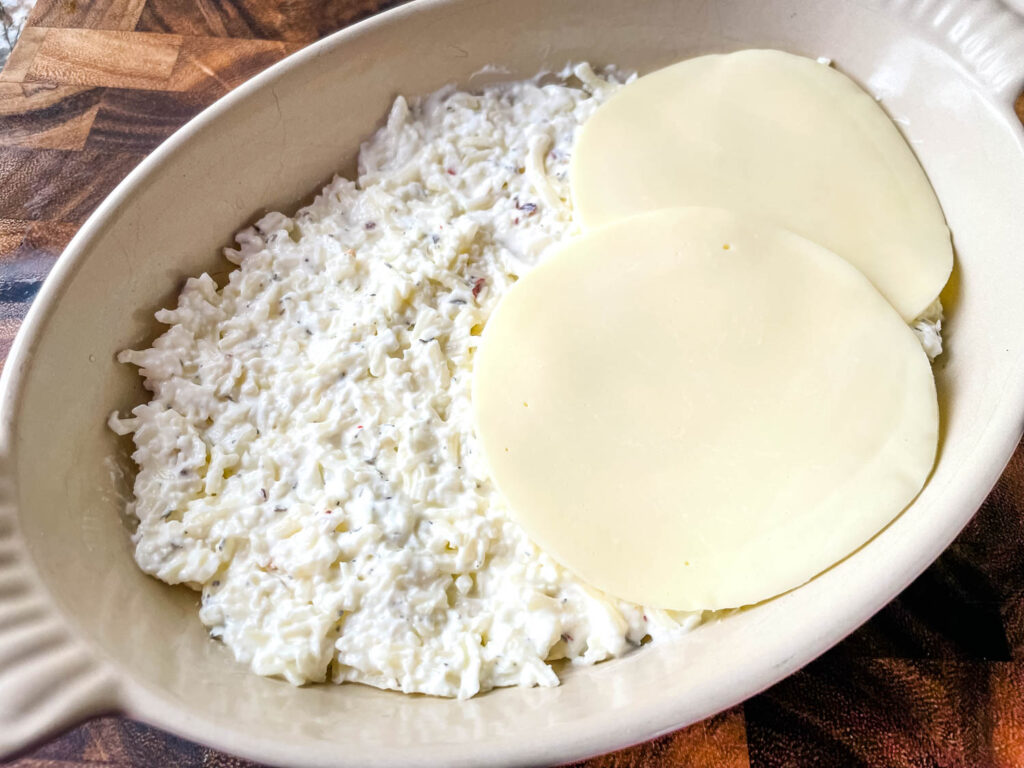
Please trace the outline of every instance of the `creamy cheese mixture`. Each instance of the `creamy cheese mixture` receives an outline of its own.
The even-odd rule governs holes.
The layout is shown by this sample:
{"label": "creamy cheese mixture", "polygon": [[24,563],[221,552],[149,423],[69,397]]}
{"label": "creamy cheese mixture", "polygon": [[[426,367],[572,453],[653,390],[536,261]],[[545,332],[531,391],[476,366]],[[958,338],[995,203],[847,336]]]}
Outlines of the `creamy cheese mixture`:
{"label": "creamy cheese mixture", "polygon": [[170,584],[185,584],[202,591],[201,621],[258,674],[282,676],[293,683],[355,681],[408,692],[467,697],[496,686],[558,684],[550,662],[561,658],[588,665],[698,622],[699,615],[650,610],[610,598],[584,584],[538,549],[513,521],[489,478],[474,435],[469,395],[473,355],[485,322],[506,289],[572,229],[566,165],[576,129],[618,85],[583,66],[553,83],[524,82],[468,93],[445,89],[412,106],[398,97],[384,126],[360,151],[358,181],[337,178],[292,218],[273,212],[239,235],[227,257],[238,266],[221,291],[207,274],[187,281],[176,308],[156,313],[169,328],[148,350],[123,352],[118,359],[139,366],[153,398],[124,420],[112,415],[110,427],[135,439],[135,556],[142,570]]}
{"label": "creamy cheese mixture", "polygon": [[[239,234],[226,255],[236,266],[222,290],[207,274],[188,280],[176,307],[155,315],[169,329],[147,350],[122,352],[118,360],[138,365],[153,398],[126,418],[110,415],[112,430],[133,436],[138,469],[130,511],[139,521],[133,538],[139,567],[161,580],[202,591],[201,621],[257,674],[282,676],[292,683],[355,681],[400,691],[466,697],[497,686],[558,684],[553,661],[591,664],[695,626],[701,614],[657,611],[608,597],[579,580],[538,549],[513,521],[487,474],[473,430],[470,390],[473,355],[485,322],[504,293],[557,242],[573,233],[567,165],[576,130],[622,82],[614,73],[599,76],[583,64],[555,78],[495,86],[473,94],[448,88],[412,105],[398,97],[383,128],[361,148],[357,181],[337,178],[293,218],[274,212]],[[922,325],[935,352],[937,323]]]}

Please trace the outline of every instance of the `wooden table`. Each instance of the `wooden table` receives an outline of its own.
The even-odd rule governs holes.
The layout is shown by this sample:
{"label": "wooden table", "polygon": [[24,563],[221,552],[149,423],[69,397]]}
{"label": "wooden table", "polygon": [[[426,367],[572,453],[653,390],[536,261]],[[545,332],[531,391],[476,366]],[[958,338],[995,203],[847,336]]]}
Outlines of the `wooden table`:
{"label": "wooden table", "polygon": [[[1024,450],[1020,450],[982,510],[952,546],[924,575],[859,631],[807,668],[740,706],[658,740],[581,764],[592,768],[663,765],[776,768],[805,765],[910,767],[1023,768],[1024,756]],[[281,57],[386,5],[376,0],[195,0],[40,0],[0,78],[0,357],[4,356],[33,295],[71,236],[96,205],[145,155],[203,107]],[[196,746],[124,718],[106,717],[88,723],[5,766],[245,766],[249,763]],[[1024,121],[1024,98],[1017,105]]]}

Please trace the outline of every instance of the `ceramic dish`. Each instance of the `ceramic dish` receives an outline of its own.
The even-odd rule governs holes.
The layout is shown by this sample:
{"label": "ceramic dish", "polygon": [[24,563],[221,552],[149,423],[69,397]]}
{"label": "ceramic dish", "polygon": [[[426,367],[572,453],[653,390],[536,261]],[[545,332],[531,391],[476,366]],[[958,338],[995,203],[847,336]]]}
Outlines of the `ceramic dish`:
{"label": "ceramic dish", "polygon": [[[249,82],[192,121],[137,168],[94,213],[62,256],[32,307],[3,372],[0,499],[0,756],[98,712],[118,710],[186,737],[257,760],[295,766],[537,764],[579,758],[654,737],[735,704],[802,666],[850,632],[899,592],[947,546],[991,489],[1020,436],[1024,411],[1024,253],[1024,134],[1012,108],[1024,81],[1024,22],[994,0],[816,2],[812,0],[651,0],[639,4],[605,0],[421,0],[357,25],[300,52]],[[933,477],[916,503],[865,547],[805,587],[661,645],[592,668],[568,670],[557,689],[501,690],[464,702],[405,696],[353,685],[298,688],[251,674],[206,634],[196,615],[196,594],[148,579],[133,564],[111,468],[127,448],[104,427],[107,412],[143,395],[134,370],[115,363],[115,352],[153,337],[152,311],[173,299],[183,276],[226,268],[217,253],[233,233],[266,209],[291,210],[339,169],[350,166],[359,142],[382,120],[395,93],[423,94],[451,81],[472,87],[484,65],[496,64],[510,78],[581,59],[648,70],[695,54],[774,46],[809,56],[828,56],[882,100],[917,152],[943,204],[957,247],[957,269],[944,297],[948,310],[947,351],[936,364],[942,414],[941,452]]]}

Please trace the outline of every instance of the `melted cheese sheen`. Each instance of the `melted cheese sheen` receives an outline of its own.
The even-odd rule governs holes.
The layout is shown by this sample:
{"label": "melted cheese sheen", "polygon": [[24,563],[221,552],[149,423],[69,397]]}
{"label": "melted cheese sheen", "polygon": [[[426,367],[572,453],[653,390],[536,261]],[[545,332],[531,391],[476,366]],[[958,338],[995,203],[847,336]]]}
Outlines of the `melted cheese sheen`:
{"label": "melted cheese sheen", "polygon": [[929,362],[914,334],[862,274],[832,252],[776,226],[721,210],[689,208],[637,215],[577,238],[511,288],[487,326],[475,365],[473,392],[477,428],[493,477],[521,525],[544,549],[596,587],[622,598],[673,609],[721,609],[754,603],[798,586],[856,549],[896,516],[917,495],[933,465],[937,441],[937,397]]}
{"label": "melted cheese sheen", "polygon": [[933,190],[910,148],[876,101],[843,74],[810,59],[772,50],[752,50],[690,59],[648,75],[623,88],[587,121],[578,139],[570,174],[576,216],[585,226],[594,227],[635,212],[682,205],[719,206],[765,217],[833,250],[857,266],[909,322],[922,313],[939,294],[953,265],[950,237]]}

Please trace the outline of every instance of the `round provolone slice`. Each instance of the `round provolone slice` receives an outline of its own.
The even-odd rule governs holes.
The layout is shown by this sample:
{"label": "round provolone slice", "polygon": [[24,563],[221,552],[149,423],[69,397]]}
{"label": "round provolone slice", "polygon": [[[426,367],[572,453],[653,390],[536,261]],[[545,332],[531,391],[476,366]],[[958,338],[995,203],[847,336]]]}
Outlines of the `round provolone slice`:
{"label": "round provolone slice", "polygon": [[928,359],[910,328],[862,274],[839,256],[791,232],[722,210],[689,208],[635,215],[570,241],[510,289],[488,322],[474,364],[473,396],[477,430],[493,479],[515,518],[543,549],[591,584],[619,598],[670,609],[719,609],[752,604],[796,587],[857,549],[895,517],[918,494],[931,470],[936,450],[938,417],[935,386]]}
{"label": "round provolone slice", "polygon": [[829,248],[850,261],[864,273],[907,321],[914,319],[937,297],[949,276],[953,261],[950,238],[940,206],[925,174],[900,133],[875,100],[844,75],[814,60],[773,50],[752,50],[689,59],[645,76],[622,88],[585,122],[576,143],[570,170],[575,216],[588,228],[638,212],[673,206],[717,206],[764,217]]}

